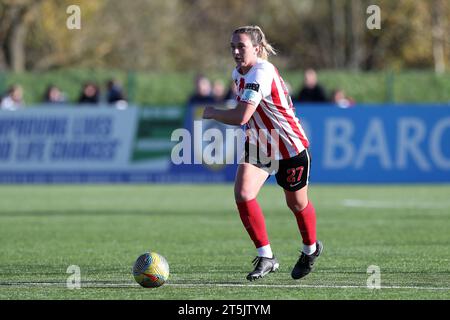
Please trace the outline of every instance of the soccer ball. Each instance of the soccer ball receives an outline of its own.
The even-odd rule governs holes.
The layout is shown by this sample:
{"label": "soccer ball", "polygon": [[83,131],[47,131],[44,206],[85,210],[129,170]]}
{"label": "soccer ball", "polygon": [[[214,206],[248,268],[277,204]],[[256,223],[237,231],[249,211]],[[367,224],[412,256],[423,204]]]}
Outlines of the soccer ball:
{"label": "soccer ball", "polygon": [[169,266],[167,260],[161,255],[157,253],[153,252],[147,252],[142,255],[138,257],[133,267],[132,272],[135,279],[137,283],[146,288],[151,288],[158,287],[164,284],[167,280],[169,276]]}

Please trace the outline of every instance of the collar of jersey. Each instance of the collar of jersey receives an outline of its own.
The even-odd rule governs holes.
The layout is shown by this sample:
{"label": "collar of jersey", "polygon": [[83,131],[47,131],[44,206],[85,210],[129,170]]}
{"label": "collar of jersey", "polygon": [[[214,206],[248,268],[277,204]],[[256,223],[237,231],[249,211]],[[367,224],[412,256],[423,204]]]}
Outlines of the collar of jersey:
{"label": "collar of jersey", "polygon": [[256,65],[259,63],[263,62],[264,61],[263,59],[258,57],[255,64],[250,68],[246,74],[242,74],[240,71],[240,68],[236,68],[236,72],[237,71],[239,75],[244,76],[248,74],[254,67]]}

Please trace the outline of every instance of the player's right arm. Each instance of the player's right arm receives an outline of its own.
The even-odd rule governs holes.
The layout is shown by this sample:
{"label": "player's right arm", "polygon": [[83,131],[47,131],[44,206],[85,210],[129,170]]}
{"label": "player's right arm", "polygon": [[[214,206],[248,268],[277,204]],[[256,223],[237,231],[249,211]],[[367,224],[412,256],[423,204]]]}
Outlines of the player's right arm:
{"label": "player's right arm", "polygon": [[252,102],[248,102],[240,101],[235,109],[223,110],[216,109],[212,107],[206,107],[203,114],[203,119],[213,119],[220,122],[231,125],[244,125],[249,121],[256,109],[256,106]]}
{"label": "player's right arm", "polygon": [[253,72],[246,77],[244,88],[237,106],[235,109],[224,110],[220,110],[210,107],[205,108],[203,118],[208,119],[213,119],[220,122],[231,125],[242,125],[248,122],[257,108],[261,101],[265,96],[270,95],[271,89],[272,77],[269,69],[265,66],[256,68]]}

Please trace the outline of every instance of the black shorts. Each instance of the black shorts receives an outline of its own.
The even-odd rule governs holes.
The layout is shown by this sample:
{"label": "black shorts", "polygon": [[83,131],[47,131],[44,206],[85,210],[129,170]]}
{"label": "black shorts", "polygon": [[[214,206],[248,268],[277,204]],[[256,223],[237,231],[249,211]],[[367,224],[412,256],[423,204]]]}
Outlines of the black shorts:
{"label": "black shorts", "polygon": [[284,189],[288,191],[296,191],[301,189],[309,183],[310,161],[311,160],[310,155],[308,149],[304,149],[301,153],[294,157],[287,159],[279,160],[279,165],[277,173],[275,175],[278,184]]}
{"label": "black shorts", "polygon": [[288,191],[298,191],[309,183],[309,177],[311,157],[307,148],[296,156],[286,159],[278,160],[275,166],[274,165],[273,160],[269,162],[266,158],[264,162],[260,160],[259,153],[255,153],[258,155],[257,159],[249,157],[248,145],[246,145],[244,162],[254,165],[266,171],[270,174],[273,168],[277,168],[275,175],[278,184],[284,189]]}

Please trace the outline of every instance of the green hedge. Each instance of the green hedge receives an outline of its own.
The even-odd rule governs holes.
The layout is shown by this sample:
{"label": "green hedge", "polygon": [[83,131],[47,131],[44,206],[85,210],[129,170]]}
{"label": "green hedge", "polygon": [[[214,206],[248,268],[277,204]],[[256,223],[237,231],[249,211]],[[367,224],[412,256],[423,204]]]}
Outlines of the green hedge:
{"label": "green hedge", "polygon": [[[37,73],[26,73],[20,74],[4,73],[0,75],[0,91],[4,92],[8,86],[14,83],[20,84],[24,87],[26,104],[38,103],[42,100],[45,89],[50,84],[55,84],[65,92],[69,101],[73,102],[77,100],[83,83],[87,81],[96,81],[101,87],[104,92],[106,80],[112,77],[119,79],[122,83],[131,100],[135,103],[143,106],[158,105],[177,105],[184,104],[194,87],[193,81],[195,73],[174,73],[166,74],[104,70],[90,70],[70,69]],[[335,88],[341,88],[358,102],[370,103],[385,102],[411,102],[415,103],[424,102],[439,102],[446,103],[450,102],[450,73],[438,75],[431,71],[405,71],[400,73],[372,72],[328,71],[324,70],[318,72],[319,80],[330,95]],[[293,94],[297,93],[302,82],[303,76],[301,71],[295,72],[282,72],[283,76],[292,89]],[[207,74],[212,79],[221,79],[229,84],[229,74]]]}

